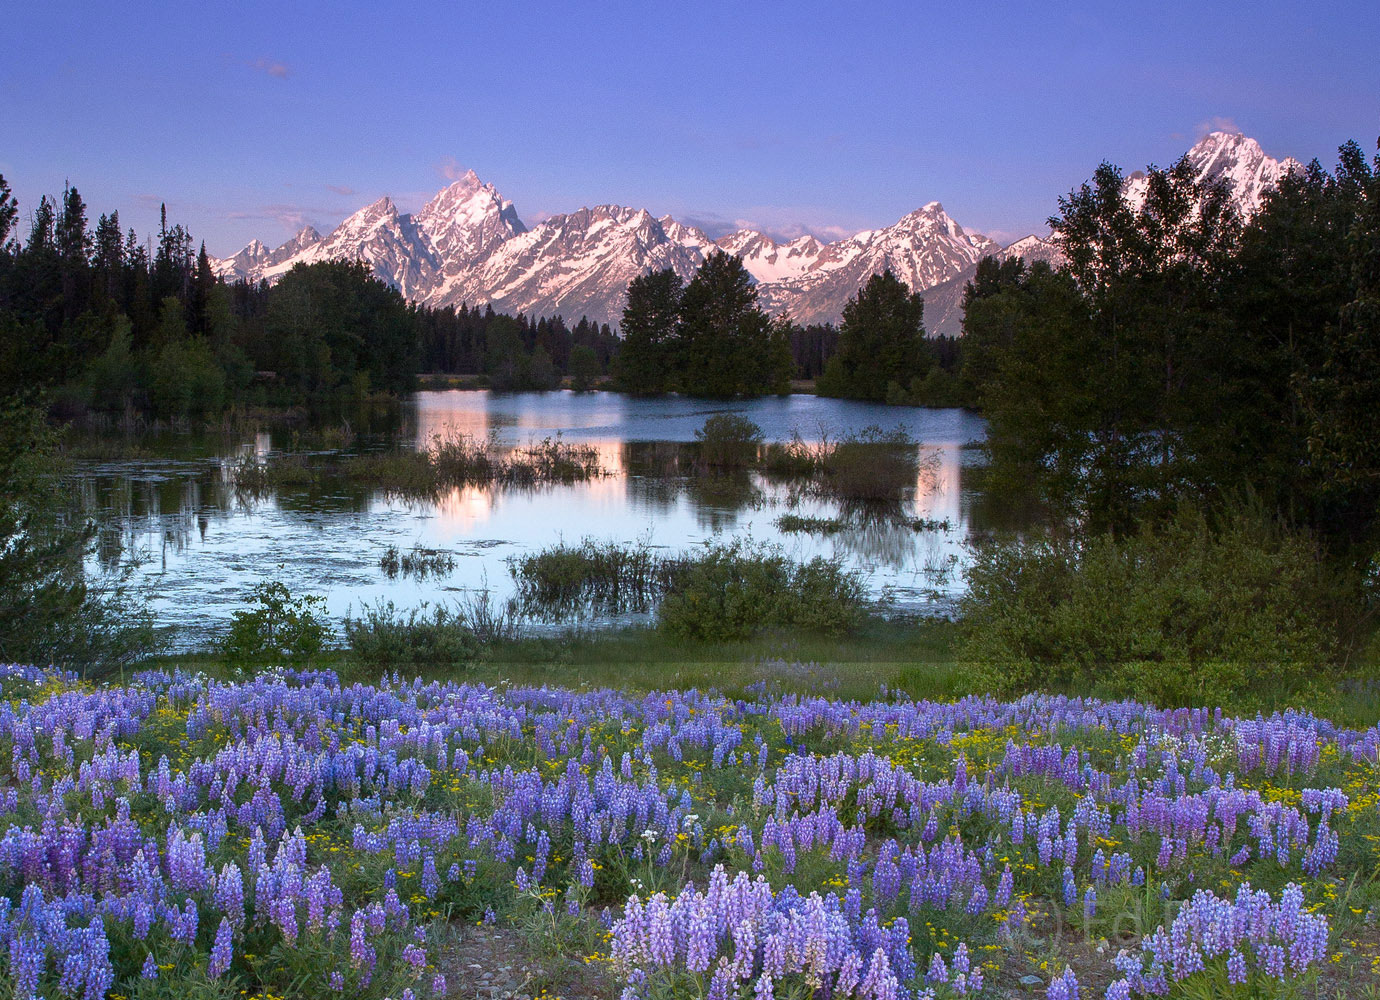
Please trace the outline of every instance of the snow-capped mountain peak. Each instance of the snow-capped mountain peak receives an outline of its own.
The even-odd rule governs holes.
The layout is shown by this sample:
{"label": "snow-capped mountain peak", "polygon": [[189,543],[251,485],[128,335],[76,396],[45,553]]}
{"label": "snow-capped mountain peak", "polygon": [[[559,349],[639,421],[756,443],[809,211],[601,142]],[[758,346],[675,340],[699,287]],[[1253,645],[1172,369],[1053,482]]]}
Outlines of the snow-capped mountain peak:
{"label": "snow-capped mountain peak", "polygon": [[472,170],[436,194],[415,216],[416,225],[430,240],[433,249],[443,260],[472,262],[486,254],[503,241],[526,231],[512,203],[502,197],[492,185],[484,182]]}
{"label": "snow-capped mountain peak", "polygon": [[[1212,183],[1224,181],[1230,190],[1232,203],[1242,218],[1250,218],[1261,209],[1266,193],[1275,187],[1285,175],[1299,169],[1302,165],[1292,158],[1277,160],[1266,155],[1256,140],[1239,133],[1215,131],[1198,141],[1185,155],[1197,181]],[[1138,170],[1125,181],[1125,196],[1132,206],[1138,208],[1144,204],[1149,180]]]}
{"label": "snow-capped mountain peak", "polygon": [[[602,322],[619,322],[629,280],[650,270],[669,267],[687,281],[709,254],[718,248],[738,256],[755,281],[763,307],[803,323],[836,321],[844,305],[872,275],[886,269],[927,297],[926,322],[931,332],[957,332],[962,286],[984,255],[1061,262],[1058,246],[1033,235],[1004,247],[952,219],[938,200],[925,203],[893,224],[828,243],[806,234],[784,242],[749,228],[715,239],[667,214],[658,219],[645,209],[605,204],[550,217],[528,230],[511,202],[470,170],[435,195],[415,216],[402,214],[386,195],[356,212],[324,238],[309,226],[272,252],[256,239],[231,258],[213,262],[219,274],[229,278],[276,281],[297,263],[341,259],[366,261],[375,273],[414,301],[433,306],[492,303],[496,309],[538,315],[588,316]],[[1252,138],[1217,131],[1196,144],[1186,155],[1199,178],[1229,182],[1243,215],[1257,212],[1265,193],[1298,163],[1269,158]],[[1127,179],[1127,196],[1144,200],[1144,176]]]}

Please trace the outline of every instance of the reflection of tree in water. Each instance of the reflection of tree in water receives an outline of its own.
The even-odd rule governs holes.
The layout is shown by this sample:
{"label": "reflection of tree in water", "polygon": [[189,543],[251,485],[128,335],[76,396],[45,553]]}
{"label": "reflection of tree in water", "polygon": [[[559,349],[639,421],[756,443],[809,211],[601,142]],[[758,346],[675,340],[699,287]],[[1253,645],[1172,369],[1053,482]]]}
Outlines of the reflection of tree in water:
{"label": "reflection of tree in water", "polygon": [[762,491],[747,470],[691,476],[684,484],[685,495],[694,508],[698,524],[703,529],[717,532],[737,525],[739,513],[748,508],[760,505],[763,499]]}
{"label": "reflection of tree in water", "polygon": [[884,511],[874,508],[845,515],[849,526],[831,536],[835,557],[851,557],[869,565],[899,570],[904,569],[916,550],[917,533],[906,520],[900,505],[896,504],[893,509]]}
{"label": "reflection of tree in water", "polygon": [[219,522],[231,517],[234,502],[217,462],[178,465],[133,463],[114,471],[107,468],[79,475],[76,489],[84,512],[97,526],[92,555],[94,567],[104,573],[115,573],[155,557],[165,565],[169,555],[185,553],[196,539],[206,541],[213,520]]}
{"label": "reflection of tree in water", "polygon": [[1034,524],[1048,523],[1049,515],[1032,486],[1029,490],[1013,488],[1014,476],[1000,476],[1001,488],[993,490],[994,471],[985,464],[964,465],[959,502],[962,516],[972,534],[1023,530]]}
{"label": "reflection of tree in water", "polygon": [[627,496],[636,505],[651,509],[659,513],[669,513],[678,504],[689,459],[686,447],[678,442],[623,442],[621,458],[624,470]]}
{"label": "reflection of tree in water", "polygon": [[762,504],[763,493],[753,474],[745,469],[709,471],[695,461],[695,449],[685,442],[624,442],[621,453],[625,469],[627,495],[636,503],[664,513],[672,511],[683,496],[691,505],[701,528],[713,532],[737,525],[739,511]]}

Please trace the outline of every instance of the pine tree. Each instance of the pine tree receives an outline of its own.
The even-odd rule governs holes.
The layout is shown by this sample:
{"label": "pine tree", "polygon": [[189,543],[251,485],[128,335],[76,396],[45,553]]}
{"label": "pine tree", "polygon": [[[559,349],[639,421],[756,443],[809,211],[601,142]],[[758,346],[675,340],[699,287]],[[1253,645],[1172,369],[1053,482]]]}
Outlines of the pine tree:
{"label": "pine tree", "polygon": [[818,391],[823,395],[879,401],[908,392],[913,381],[923,377],[932,361],[925,348],[923,320],[924,298],[913,292],[889,270],[872,276],[864,287],[845,304],[837,349],[818,382]]}
{"label": "pine tree", "polygon": [[124,256],[118,211],[108,215],[102,214],[97,223],[93,245],[93,267],[96,273],[97,293],[117,302],[121,297],[124,273]]}
{"label": "pine tree", "polygon": [[209,322],[207,312],[211,291],[217,283],[217,278],[210,264],[209,258],[203,241],[200,246],[195,269],[190,307],[194,333],[207,334]]}
{"label": "pine tree", "polygon": [[18,203],[12,194],[9,186],[2,174],[0,174],[0,251],[6,252],[7,245],[18,216]]}
{"label": "pine tree", "polygon": [[63,300],[63,319],[69,321],[88,308],[90,258],[92,241],[87,225],[86,207],[76,188],[68,187],[63,196],[62,208],[55,222],[54,241],[60,262]]}
{"label": "pine tree", "polygon": [[788,388],[792,367],[787,329],[780,323],[774,323],[757,305],[757,291],[740,258],[717,249],[704,261],[682,295],[678,335],[681,363],[680,390],[692,395],[718,397],[785,392]]}
{"label": "pine tree", "polygon": [[[679,360],[676,356],[676,339],[682,289],[681,280],[671,268],[640,275],[629,283],[622,321],[623,340],[613,366],[614,377],[623,391],[639,395],[661,394],[674,387]],[[582,318],[576,329],[576,339],[585,342],[595,339],[599,334]]]}

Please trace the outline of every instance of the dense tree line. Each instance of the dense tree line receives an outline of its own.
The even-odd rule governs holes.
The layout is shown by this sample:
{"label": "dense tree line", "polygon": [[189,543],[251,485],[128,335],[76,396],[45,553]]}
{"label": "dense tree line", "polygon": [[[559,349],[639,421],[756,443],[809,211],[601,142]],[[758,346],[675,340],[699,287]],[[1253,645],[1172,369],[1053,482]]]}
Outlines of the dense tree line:
{"label": "dense tree line", "polygon": [[786,392],[796,367],[791,350],[791,327],[787,321],[771,319],[758,305],[756,290],[740,258],[716,250],[705,260],[687,285],[670,268],[640,276],[629,283],[627,303],[622,319],[623,342],[613,369],[619,387],[636,394],[657,394],[674,390],[696,396],[750,396]]}
{"label": "dense tree line", "polygon": [[[420,372],[476,376],[497,390],[553,389],[567,377],[576,388],[588,388],[610,372],[624,341],[608,326],[583,317],[572,326],[559,316],[536,319],[465,305],[440,309],[412,306],[359,262],[326,262],[294,268],[276,284],[227,283],[215,274],[206,251],[181,224],[169,224],[164,210],[158,233],[148,241],[121,227],[118,211],[99,217],[93,225],[78,190],[69,187],[60,199],[42,198],[30,216],[27,236],[18,231],[19,207],[0,177],[0,381],[8,389],[41,387],[64,416],[88,411],[172,419],[210,417],[235,404],[295,402],[335,394],[408,392]],[[833,326],[799,327],[765,317],[741,263],[725,254],[683,287],[675,275],[648,275],[633,284],[628,315],[634,349],[624,367],[629,374],[639,370],[638,349],[665,337],[668,362],[625,382],[638,393],[680,388],[712,395],[781,391],[790,377],[815,378],[822,373],[840,338]]]}
{"label": "dense tree line", "polygon": [[1047,499],[1092,529],[1123,532],[1190,497],[1246,491],[1273,512],[1322,536],[1331,549],[1369,560],[1380,543],[1380,282],[1380,156],[1371,164],[1356,143],[1347,143],[1331,173],[1316,163],[1284,179],[1248,224],[1235,215],[1226,188],[1198,183],[1186,162],[1150,172],[1146,201],[1137,208],[1124,199],[1122,172],[1104,163],[1089,182],[1062,199],[1051,224],[1069,260],[1063,269],[985,260],[966,293],[963,375],[989,420],[989,448],[997,466],[1016,481],[1037,483]]}
{"label": "dense tree line", "polygon": [[559,317],[534,321],[466,307],[437,310],[412,306],[361,263],[340,261],[297,266],[276,284],[227,283],[216,275],[205,250],[180,223],[169,225],[165,209],[157,235],[146,241],[123,229],[117,212],[100,216],[93,226],[79,192],[70,186],[59,199],[42,198],[30,215],[27,235],[18,232],[19,206],[0,176],[0,386],[8,393],[39,388],[64,417],[88,411],[176,420],[212,416],[235,404],[296,402],[337,394],[401,393],[413,389],[420,371],[479,375],[496,389],[553,388],[567,375],[582,387],[606,373],[619,341],[610,329],[582,318],[572,329]]}
{"label": "dense tree line", "polygon": [[418,310],[421,371],[487,375],[491,386],[501,389],[554,389],[563,375],[569,375],[577,387],[586,387],[608,370],[613,356],[617,353],[619,340],[607,324],[598,324],[583,317],[571,328],[560,316],[535,320],[520,315],[516,318],[495,312],[490,305],[480,309],[461,305],[458,309]]}

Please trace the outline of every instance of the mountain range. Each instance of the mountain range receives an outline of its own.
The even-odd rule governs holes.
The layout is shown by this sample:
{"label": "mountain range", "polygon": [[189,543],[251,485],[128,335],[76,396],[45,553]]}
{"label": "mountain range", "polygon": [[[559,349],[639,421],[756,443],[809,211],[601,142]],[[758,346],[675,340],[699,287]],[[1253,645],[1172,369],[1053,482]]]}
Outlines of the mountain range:
{"label": "mountain range", "polygon": [[[1006,246],[953,220],[938,202],[930,202],[889,226],[826,243],[809,234],[783,243],[749,228],[714,239],[695,226],[641,209],[609,204],[551,217],[528,229],[511,203],[471,171],[438,193],[416,214],[403,214],[387,196],[358,210],[325,236],[308,226],[275,250],[256,240],[231,257],[214,261],[217,272],[228,280],[275,281],[295,265],[342,258],[367,262],[375,274],[415,302],[435,307],[491,304],[495,310],[532,316],[584,317],[616,325],[620,319],[629,280],[650,270],[669,267],[687,281],[709,253],[720,249],[738,256],[755,281],[763,307],[801,323],[838,321],[844,305],[871,275],[887,268],[926,297],[926,326],[931,334],[957,334],[960,325],[962,289],[984,255],[1060,262],[1058,246],[1033,234]],[[1240,134],[1214,131],[1186,154],[1200,179],[1225,179],[1243,216],[1258,211],[1265,192],[1298,163],[1267,157],[1256,141]],[[1144,197],[1144,175],[1137,172],[1126,179],[1127,193],[1133,202]]]}

